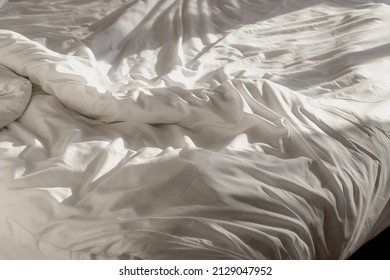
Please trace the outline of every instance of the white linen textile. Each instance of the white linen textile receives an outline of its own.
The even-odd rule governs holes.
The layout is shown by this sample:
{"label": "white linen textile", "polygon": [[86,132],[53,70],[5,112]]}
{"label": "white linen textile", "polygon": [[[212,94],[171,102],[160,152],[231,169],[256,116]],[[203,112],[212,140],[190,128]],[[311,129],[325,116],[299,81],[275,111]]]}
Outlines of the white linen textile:
{"label": "white linen textile", "polygon": [[0,1],[0,89],[6,88],[17,107],[3,106],[3,90],[0,96],[0,222],[1,233],[0,258],[55,258],[234,259],[345,259],[365,242],[390,224],[381,214],[389,212],[390,104],[390,4],[386,1],[225,1],[185,0],[143,1],[53,1]]}
{"label": "white linen textile", "polygon": [[19,76],[18,76],[8,69],[0,65],[0,129],[16,120],[20,116],[21,116],[28,103],[30,99],[31,93],[31,83],[27,80]]}

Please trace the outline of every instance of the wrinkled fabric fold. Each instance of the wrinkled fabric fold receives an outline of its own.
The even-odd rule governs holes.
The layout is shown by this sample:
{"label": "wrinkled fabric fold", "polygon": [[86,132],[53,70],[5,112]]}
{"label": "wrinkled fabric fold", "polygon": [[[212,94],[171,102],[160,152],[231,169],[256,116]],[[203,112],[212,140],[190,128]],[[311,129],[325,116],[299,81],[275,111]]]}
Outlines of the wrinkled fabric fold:
{"label": "wrinkled fabric fold", "polygon": [[[29,3],[6,3],[0,12],[0,76],[7,71],[0,85],[9,90],[17,109],[7,105],[0,113],[10,119],[1,119],[0,142],[0,225],[4,240],[20,238],[28,249],[22,255],[20,247],[0,242],[0,258],[64,258],[219,259],[346,259],[361,245],[390,224],[384,216],[389,211],[390,105],[389,4],[359,1],[216,1],[166,0],[99,3],[95,1],[80,1],[78,13],[70,13],[73,1],[50,6],[60,14],[53,18],[43,2],[33,8]],[[35,21],[28,11],[42,14],[42,23]],[[16,22],[12,14],[20,14]],[[35,23],[35,31],[28,26]]]}
{"label": "wrinkled fabric fold", "polygon": [[0,64],[0,129],[6,126],[14,121],[22,115],[28,104],[31,96],[31,83],[26,79],[17,75],[9,69],[5,67]]}

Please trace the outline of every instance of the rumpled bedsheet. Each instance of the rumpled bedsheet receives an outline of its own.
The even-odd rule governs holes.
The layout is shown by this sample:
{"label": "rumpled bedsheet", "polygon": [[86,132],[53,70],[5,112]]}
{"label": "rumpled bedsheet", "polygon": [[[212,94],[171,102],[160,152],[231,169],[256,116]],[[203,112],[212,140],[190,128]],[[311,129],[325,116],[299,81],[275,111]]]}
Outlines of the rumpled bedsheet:
{"label": "rumpled bedsheet", "polygon": [[14,121],[22,115],[30,99],[31,95],[31,83],[26,79],[17,75],[8,69],[0,65],[0,129],[6,126]]}
{"label": "rumpled bedsheet", "polygon": [[[238,1],[145,0],[126,3],[118,2],[80,1],[75,11],[73,2],[65,3],[38,1],[34,7],[25,2],[2,4],[0,24],[0,117],[0,258],[56,258],[230,259],[346,259],[362,244],[389,225],[390,91],[390,5],[384,1]],[[3,96],[12,97],[12,106],[3,102]]]}

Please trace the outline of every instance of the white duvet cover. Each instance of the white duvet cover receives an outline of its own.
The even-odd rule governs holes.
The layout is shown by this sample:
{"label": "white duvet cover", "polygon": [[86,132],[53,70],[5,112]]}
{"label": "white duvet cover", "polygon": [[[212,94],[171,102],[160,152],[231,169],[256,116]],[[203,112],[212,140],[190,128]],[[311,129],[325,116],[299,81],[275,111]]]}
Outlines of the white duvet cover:
{"label": "white duvet cover", "polygon": [[320,1],[222,0],[54,1],[0,1],[0,258],[14,259],[129,258],[155,259],[343,259],[349,256],[365,242],[390,225],[390,172],[390,3],[386,1]]}

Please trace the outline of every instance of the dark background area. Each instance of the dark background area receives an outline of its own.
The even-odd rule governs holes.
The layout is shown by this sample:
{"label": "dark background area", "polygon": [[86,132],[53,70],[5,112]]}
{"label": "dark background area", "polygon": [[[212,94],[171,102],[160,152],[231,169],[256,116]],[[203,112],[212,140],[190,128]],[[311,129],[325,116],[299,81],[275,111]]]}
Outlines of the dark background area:
{"label": "dark background area", "polygon": [[369,241],[364,245],[349,258],[351,260],[390,260],[390,228],[388,228],[373,239]]}

